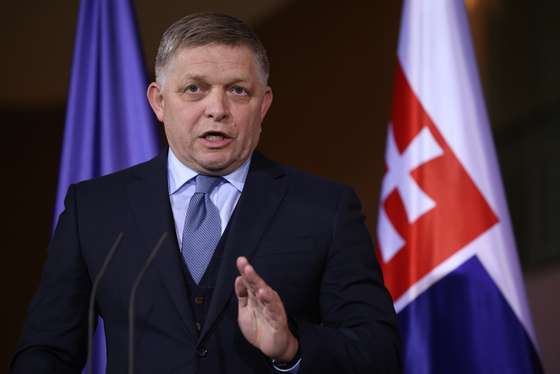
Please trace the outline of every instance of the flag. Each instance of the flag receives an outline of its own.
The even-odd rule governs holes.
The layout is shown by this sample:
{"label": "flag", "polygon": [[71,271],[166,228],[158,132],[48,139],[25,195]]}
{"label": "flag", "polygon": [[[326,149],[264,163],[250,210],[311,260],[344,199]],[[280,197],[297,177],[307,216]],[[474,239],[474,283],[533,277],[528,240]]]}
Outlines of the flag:
{"label": "flag", "polygon": [[406,373],[542,373],[537,344],[527,303],[510,221],[472,46],[466,11],[462,0],[405,0],[403,5],[394,88],[392,119],[388,129],[386,152],[386,171],[382,182],[377,230],[378,253],[387,286],[393,298],[403,339],[403,359]]}
{"label": "flag", "polygon": [[[153,115],[146,99],[146,76],[132,3],[128,0],[82,0],[79,12],[73,59],[57,193],[55,207],[55,218],[63,211],[65,194],[70,184],[96,177],[148,160],[158,152],[159,140]],[[97,373],[105,373],[106,354],[102,320],[99,320],[95,337],[93,363]]]}

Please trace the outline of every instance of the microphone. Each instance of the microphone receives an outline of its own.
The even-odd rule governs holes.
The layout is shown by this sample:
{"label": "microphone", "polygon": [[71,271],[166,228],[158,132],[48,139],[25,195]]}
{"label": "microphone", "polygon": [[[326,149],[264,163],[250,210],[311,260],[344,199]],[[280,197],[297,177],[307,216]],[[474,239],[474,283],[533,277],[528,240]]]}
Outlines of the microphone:
{"label": "microphone", "polygon": [[150,253],[141,271],[138,275],[133,285],[131,292],[129,304],[129,359],[129,368],[128,373],[133,374],[134,370],[134,316],[135,298],[137,289],[144,275],[156,256],[158,252],[166,238],[168,234],[167,232],[164,232],[155,246]]}
{"label": "microphone", "polygon": [[88,371],[89,374],[92,374],[93,367],[92,356],[93,334],[94,308],[94,304],[95,298],[100,281],[103,276],[119,245],[125,233],[120,232],[107,255],[99,271],[94,280],[92,288],[90,295],[88,311],[88,349],[87,353]]}

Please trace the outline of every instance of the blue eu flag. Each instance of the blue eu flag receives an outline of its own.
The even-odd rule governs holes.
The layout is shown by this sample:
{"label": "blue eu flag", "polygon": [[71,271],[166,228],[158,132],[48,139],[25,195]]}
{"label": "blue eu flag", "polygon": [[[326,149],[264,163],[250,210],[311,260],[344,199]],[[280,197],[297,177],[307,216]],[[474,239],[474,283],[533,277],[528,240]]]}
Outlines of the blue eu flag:
{"label": "blue eu flag", "polygon": [[[146,76],[132,3],[128,0],[81,0],[74,51],[58,184],[55,208],[55,218],[64,210],[64,199],[68,186],[79,181],[96,177],[148,160],[159,152],[159,138],[154,118],[145,96],[147,83]],[[95,372],[104,374],[106,363],[105,340],[102,321],[100,319],[95,337],[93,361]]]}

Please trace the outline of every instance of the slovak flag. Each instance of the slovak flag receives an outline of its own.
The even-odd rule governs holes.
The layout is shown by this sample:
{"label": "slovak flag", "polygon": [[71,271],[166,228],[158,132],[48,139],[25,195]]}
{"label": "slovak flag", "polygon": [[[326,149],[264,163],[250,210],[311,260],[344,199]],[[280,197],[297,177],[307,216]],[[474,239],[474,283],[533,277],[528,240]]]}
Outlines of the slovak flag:
{"label": "slovak flag", "polygon": [[403,358],[406,373],[423,374],[443,373],[542,373],[536,339],[527,303],[499,170],[477,71],[465,8],[462,0],[405,0],[403,4],[393,102],[392,119],[388,130],[386,150],[386,170],[382,184],[377,231],[378,254],[384,273],[385,282],[393,298],[404,343]]}

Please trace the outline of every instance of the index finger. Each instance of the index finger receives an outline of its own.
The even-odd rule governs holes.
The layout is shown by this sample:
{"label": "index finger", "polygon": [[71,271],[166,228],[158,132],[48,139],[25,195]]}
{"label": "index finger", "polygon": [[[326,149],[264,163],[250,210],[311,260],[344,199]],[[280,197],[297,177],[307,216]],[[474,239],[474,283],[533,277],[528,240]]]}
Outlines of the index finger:
{"label": "index finger", "polygon": [[248,286],[255,292],[260,288],[268,287],[267,283],[264,281],[245,257],[239,257],[237,260],[237,266],[241,276]]}

